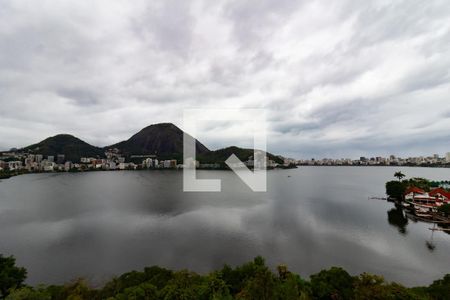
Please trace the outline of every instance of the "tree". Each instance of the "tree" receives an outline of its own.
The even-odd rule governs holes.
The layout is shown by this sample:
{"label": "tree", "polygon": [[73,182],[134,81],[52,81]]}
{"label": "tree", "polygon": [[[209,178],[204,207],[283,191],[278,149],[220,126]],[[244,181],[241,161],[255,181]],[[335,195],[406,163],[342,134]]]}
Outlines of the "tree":
{"label": "tree", "polygon": [[263,266],[259,266],[254,277],[246,281],[246,284],[244,288],[237,296],[238,299],[253,300],[267,300],[274,299],[275,287],[275,279],[272,273],[267,267]]}
{"label": "tree", "polygon": [[373,300],[380,299],[388,299],[387,290],[385,284],[384,278],[380,276],[368,274],[369,273],[363,273],[357,278],[355,285],[355,299],[359,300],[360,299],[375,299]]}
{"label": "tree", "polygon": [[400,180],[406,176],[400,171],[398,171],[394,173],[394,177],[398,178],[399,181],[402,181]]}
{"label": "tree", "polygon": [[446,274],[443,279],[437,280],[432,283],[427,289],[428,294],[432,296],[434,300],[435,299],[439,299],[448,300],[450,299],[450,274]]}
{"label": "tree", "polygon": [[126,288],[123,293],[121,293],[115,296],[115,299],[120,300],[132,299],[133,300],[142,300],[157,299],[157,288],[153,285],[149,283],[142,283],[136,286]]}
{"label": "tree", "polygon": [[65,285],[64,289],[65,297],[62,299],[71,300],[77,300],[90,299],[94,298],[94,293],[95,295],[96,291],[90,288],[85,280],[81,278],[79,278],[66,285]]}
{"label": "tree", "polygon": [[[411,179],[407,180],[407,184],[410,188],[412,186],[417,187],[424,190],[425,191],[430,191],[430,187],[431,187],[430,181],[424,178],[416,177],[412,178],[409,178]],[[405,182],[406,180],[405,181],[402,182]]]}
{"label": "tree", "polygon": [[6,298],[6,300],[51,300],[52,298],[50,293],[44,289],[42,288],[34,289],[30,287],[22,287],[22,288],[15,290],[12,291]]}
{"label": "tree", "polygon": [[229,299],[229,300],[233,299],[231,295],[228,287],[224,280],[220,278],[218,273],[214,273],[209,275],[206,279],[207,279],[202,295],[204,296],[204,299],[219,300],[225,299]]}
{"label": "tree", "polygon": [[348,274],[345,270],[339,267],[333,267],[328,270],[323,270],[315,275],[311,275],[310,280],[312,290],[314,299],[353,299],[353,290],[354,278]]}
{"label": "tree", "polygon": [[194,300],[198,298],[198,294],[202,280],[202,278],[198,274],[185,270],[175,272],[173,277],[161,291],[161,295],[164,300]]}
{"label": "tree", "polygon": [[442,206],[438,207],[438,211],[448,216],[450,215],[450,204],[443,204],[445,205],[440,205]]}
{"label": "tree", "polygon": [[16,259],[12,256],[6,257],[0,254],[0,299],[4,299],[9,294],[9,290],[15,288],[20,288],[26,278],[27,272],[25,268],[15,266]]}
{"label": "tree", "polygon": [[405,193],[407,185],[405,182],[395,181],[390,181],[386,183],[386,194],[391,198],[400,200],[403,199],[404,191]]}
{"label": "tree", "polygon": [[362,273],[355,281],[354,290],[354,300],[363,300],[367,299],[376,300],[392,299],[403,300],[409,300],[430,299],[427,297],[421,296],[410,289],[408,289],[401,285],[394,283],[386,283],[383,277],[366,273]]}

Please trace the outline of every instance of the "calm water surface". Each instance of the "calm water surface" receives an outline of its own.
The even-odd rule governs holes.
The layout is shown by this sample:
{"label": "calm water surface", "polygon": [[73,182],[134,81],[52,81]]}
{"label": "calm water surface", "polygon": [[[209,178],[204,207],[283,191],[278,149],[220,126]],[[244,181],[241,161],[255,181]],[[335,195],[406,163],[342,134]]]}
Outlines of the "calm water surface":
{"label": "calm water surface", "polygon": [[[388,279],[411,285],[427,284],[450,271],[450,235],[443,232],[430,232],[430,224],[414,222],[405,218],[401,211],[388,201],[368,200],[368,196],[384,196],[384,183],[392,178],[394,171],[401,170],[409,177],[419,176],[437,180],[450,180],[450,169],[371,167],[303,167],[293,170],[269,171],[268,176],[268,193],[253,193],[230,171],[201,171],[198,176],[205,178],[222,178],[222,193],[182,193],[182,172],[173,171],[99,172],[71,174],[38,174],[19,176],[0,182],[0,253],[16,255],[19,264],[29,270],[29,283],[60,283],[82,276],[100,284],[114,275],[154,264],[175,269],[187,268],[200,272],[207,272],[226,263],[234,265],[243,263],[258,255],[264,256],[271,267],[284,262],[294,271],[306,276],[332,266],[341,266],[353,273],[370,272],[384,275]],[[436,245],[434,251],[427,248],[427,242]]]}

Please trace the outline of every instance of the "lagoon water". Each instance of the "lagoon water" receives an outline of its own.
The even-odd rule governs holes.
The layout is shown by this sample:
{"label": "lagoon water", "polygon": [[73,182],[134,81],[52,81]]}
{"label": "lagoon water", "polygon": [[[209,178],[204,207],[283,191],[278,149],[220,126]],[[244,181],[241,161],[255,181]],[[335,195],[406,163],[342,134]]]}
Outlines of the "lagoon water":
{"label": "lagoon water", "polygon": [[[199,171],[200,178],[222,178],[222,193],[187,193],[182,191],[182,171],[137,171],[48,174],[31,174],[0,181],[0,253],[15,256],[19,265],[28,268],[28,283],[62,283],[81,276],[98,284],[124,272],[152,265],[158,265],[174,269],[189,269],[203,273],[227,264],[236,265],[247,261],[258,255],[264,256],[271,267],[284,262],[291,270],[306,276],[332,266],[341,266],[353,274],[368,272],[384,275],[387,280],[397,281],[409,286],[427,284],[450,272],[450,234],[430,231],[431,224],[410,221],[392,203],[376,200],[368,200],[368,196],[384,196],[384,183],[392,178],[394,171],[400,170],[409,177],[418,176],[438,180],[450,180],[450,169],[374,167],[302,167],[291,170],[276,170],[268,172],[268,192],[255,194],[231,171]],[[427,242],[435,246],[434,251],[427,247]]]}

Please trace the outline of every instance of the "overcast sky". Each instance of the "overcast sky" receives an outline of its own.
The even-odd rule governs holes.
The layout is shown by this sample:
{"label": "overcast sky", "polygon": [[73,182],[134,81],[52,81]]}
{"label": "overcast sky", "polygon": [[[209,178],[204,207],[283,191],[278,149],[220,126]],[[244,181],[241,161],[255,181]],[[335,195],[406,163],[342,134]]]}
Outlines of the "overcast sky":
{"label": "overcast sky", "polygon": [[[323,157],[358,157],[362,155],[419,155],[450,152],[450,4],[449,0],[317,1],[256,0],[252,1],[140,1],[40,1],[0,0],[0,149],[25,146],[59,133],[70,133],[96,146],[105,146],[128,138],[142,128],[153,123],[172,122],[182,128],[183,108],[263,108],[267,110],[269,151],[298,158]],[[213,149],[233,144],[250,147],[251,141],[243,126],[211,123],[201,127],[197,137],[207,146]]]}

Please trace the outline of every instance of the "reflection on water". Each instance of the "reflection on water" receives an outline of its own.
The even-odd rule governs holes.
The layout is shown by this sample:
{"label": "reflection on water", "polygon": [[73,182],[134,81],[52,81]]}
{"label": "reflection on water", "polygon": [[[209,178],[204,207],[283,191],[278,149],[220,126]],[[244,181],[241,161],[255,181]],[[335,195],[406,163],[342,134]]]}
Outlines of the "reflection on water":
{"label": "reflection on water", "polygon": [[435,229],[436,231],[436,224],[433,224],[433,230],[431,232],[431,236],[429,241],[426,241],[426,245],[427,247],[430,251],[434,251],[436,247],[436,246],[433,240]]}
{"label": "reflection on water", "polygon": [[[387,202],[367,200],[369,195],[384,195],[384,185],[399,168],[377,167],[304,167],[294,170],[276,170],[268,172],[268,192],[255,194],[230,171],[200,171],[200,178],[221,178],[223,193],[183,193],[182,188],[182,173],[174,171],[112,172],[95,172],[76,174],[40,174],[15,177],[0,183],[0,253],[16,255],[19,264],[26,266],[29,271],[29,283],[58,283],[82,276],[94,282],[102,282],[114,275],[155,264],[174,269],[188,268],[200,272],[207,272],[225,264],[238,265],[261,254],[272,267],[284,262],[294,271],[306,276],[334,265],[342,266],[352,273],[370,272],[383,275],[388,279],[411,285],[427,284],[450,271],[450,236],[442,232],[428,230],[433,225],[412,221],[402,209]],[[401,171],[411,177],[418,176],[434,179],[450,178],[450,169],[405,168]]]}
{"label": "reflection on water", "polygon": [[431,252],[435,250],[437,245],[434,241],[434,236],[436,231],[441,231],[446,234],[450,234],[450,232],[442,229],[446,229],[450,228],[448,224],[437,223],[429,222],[425,222],[416,217],[413,213],[404,209],[402,205],[395,203],[395,207],[391,209],[387,212],[389,224],[397,228],[399,233],[402,235],[407,235],[407,226],[410,220],[415,223],[421,222],[428,225],[430,231],[430,235],[429,239],[425,241],[426,248]]}
{"label": "reflection on water", "polygon": [[388,216],[388,223],[398,228],[399,233],[404,235],[407,233],[406,228],[408,224],[408,219],[405,214],[401,206],[397,204],[396,204],[394,208],[391,209],[387,212]]}

